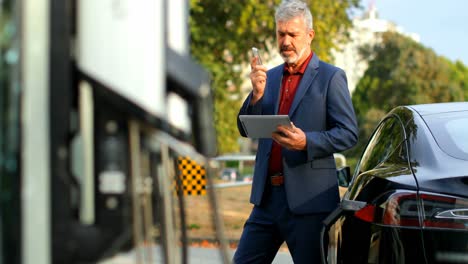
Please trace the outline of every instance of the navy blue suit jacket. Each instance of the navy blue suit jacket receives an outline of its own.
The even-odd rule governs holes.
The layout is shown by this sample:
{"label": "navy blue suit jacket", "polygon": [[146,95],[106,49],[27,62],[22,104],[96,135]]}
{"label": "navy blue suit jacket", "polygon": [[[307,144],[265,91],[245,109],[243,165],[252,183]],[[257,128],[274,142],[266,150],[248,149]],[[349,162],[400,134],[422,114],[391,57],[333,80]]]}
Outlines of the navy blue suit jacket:
{"label": "navy blue suit jacket", "polygon": [[[335,163],[333,154],[348,149],[357,143],[358,131],[356,119],[347,84],[346,76],[343,70],[322,61],[314,54],[300,82],[293,102],[289,112],[289,116],[294,125],[306,132],[307,144],[306,150],[300,151],[293,151],[282,148],[283,172],[285,176],[285,187],[289,209],[296,214],[323,213],[332,211],[339,204],[339,196]],[[239,115],[250,114],[257,114],[270,115],[277,114],[282,76],[284,65],[280,65],[267,71],[267,80],[263,98],[253,106],[249,106],[252,94],[247,97],[239,111]],[[267,139],[259,139],[250,202],[260,206],[266,185],[269,160],[273,139]],[[241,135],[245,138],[246,134],[238,118],[238,128]]]}

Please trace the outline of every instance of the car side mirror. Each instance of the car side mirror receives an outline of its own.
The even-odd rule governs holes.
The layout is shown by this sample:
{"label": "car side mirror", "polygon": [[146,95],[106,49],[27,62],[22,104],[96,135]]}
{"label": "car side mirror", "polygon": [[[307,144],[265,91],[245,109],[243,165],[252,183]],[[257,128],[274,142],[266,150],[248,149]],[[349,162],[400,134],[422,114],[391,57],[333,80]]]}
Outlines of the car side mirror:
{"label": "car side mirror", "polygon": [[348,187],[351,180],[350,166],[345,166],[344,167],[340,167],[336,169],[337,173],[338,182],[339,186],[344,187]]}

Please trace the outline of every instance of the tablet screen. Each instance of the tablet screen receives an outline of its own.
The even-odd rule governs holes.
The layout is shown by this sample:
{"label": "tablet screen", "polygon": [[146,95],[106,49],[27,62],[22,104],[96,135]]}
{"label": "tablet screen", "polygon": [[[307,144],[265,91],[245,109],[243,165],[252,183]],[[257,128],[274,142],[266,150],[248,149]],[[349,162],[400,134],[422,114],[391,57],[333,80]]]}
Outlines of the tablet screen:
{"label": "tablet screen", "polygon": [[278,125],[291,126],[291,122],[288,115],[239,115],[239,118],[243,126],[244,130],[249,138],[271,138],[271,134],[275,131]]}

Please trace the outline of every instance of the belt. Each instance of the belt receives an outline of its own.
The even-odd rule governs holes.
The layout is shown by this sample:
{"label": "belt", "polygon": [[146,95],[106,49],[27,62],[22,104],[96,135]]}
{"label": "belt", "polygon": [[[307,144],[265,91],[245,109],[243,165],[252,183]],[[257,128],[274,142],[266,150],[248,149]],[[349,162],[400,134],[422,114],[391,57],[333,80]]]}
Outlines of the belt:
{"label": "belt", "polygon": [[269,176],[271,185],[276,186],[280,186],[284,184],[284,175],[281,173],[276,173],[276,174]]}

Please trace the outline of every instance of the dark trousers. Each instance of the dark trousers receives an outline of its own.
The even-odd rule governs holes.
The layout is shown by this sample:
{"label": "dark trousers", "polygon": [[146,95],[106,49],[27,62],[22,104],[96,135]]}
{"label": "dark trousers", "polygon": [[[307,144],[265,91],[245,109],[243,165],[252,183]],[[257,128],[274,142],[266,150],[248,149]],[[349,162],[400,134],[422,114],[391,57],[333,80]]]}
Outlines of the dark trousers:
{"label": "dark trousers", "polygon": [[322,222],[328,214],[322,214],[296,215],[290,212],[288,208],[284,186],[268,186],[263,202],[260,206],[254,206],[249,218],[245,223],[243,232],[233,260],[235,264],[260,263],[271,263],[280,247],[285,240],[295,264],[310,263],[320,263],[319,237],[322,226]]}

